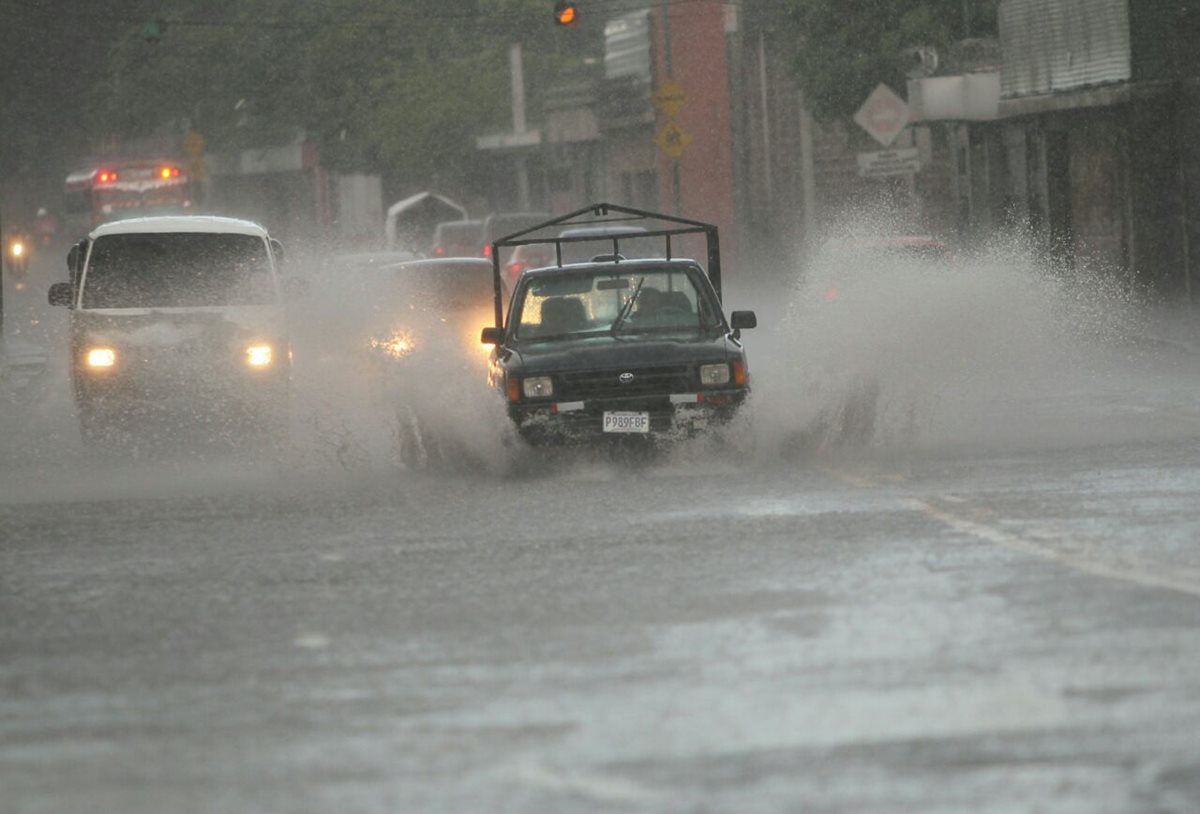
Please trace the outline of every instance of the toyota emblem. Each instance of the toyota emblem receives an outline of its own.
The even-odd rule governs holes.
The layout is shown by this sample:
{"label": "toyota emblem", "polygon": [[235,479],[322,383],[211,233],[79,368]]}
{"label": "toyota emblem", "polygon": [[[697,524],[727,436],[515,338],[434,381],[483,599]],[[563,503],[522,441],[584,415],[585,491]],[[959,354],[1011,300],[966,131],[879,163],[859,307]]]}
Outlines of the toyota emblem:
{"label": "toyota emblem", "polygon": [[624,372],[619,375],[618,379],[621,384],[627,384],[631,383],[634,379],[634,374],[631,372]]}

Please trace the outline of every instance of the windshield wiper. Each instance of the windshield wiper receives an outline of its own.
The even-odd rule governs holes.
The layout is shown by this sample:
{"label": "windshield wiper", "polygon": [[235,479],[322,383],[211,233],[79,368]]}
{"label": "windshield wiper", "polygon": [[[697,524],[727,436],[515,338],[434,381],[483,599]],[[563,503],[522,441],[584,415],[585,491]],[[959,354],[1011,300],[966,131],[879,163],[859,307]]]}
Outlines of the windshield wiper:
{"label": "windshield wiper", "polygon": [[631,313],[634,304],[639,294],[645,279],[644,276],[639,279],[634,291],[630,297],[623,305],[617,316],[611,325],[609,331],[615,337],[621,326]]}

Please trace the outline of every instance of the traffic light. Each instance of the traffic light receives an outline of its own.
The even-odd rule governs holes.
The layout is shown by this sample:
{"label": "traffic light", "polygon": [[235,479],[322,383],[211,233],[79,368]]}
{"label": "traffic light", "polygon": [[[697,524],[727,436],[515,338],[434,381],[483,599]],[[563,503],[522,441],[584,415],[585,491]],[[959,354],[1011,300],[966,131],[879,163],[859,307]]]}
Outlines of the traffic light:
{"label": "traffic light", "polygon": [[143,25],[141,31],[142,38],[148,43],[158,43],[166,31],[166,22],[157,18],[152,18]]}
{"label": "traffic light", "polygon": [[556,0],[554,11],[555,22],[561,26],[567,26],[576,22],[578,18],[578,8],[576,3],[571,0]]}

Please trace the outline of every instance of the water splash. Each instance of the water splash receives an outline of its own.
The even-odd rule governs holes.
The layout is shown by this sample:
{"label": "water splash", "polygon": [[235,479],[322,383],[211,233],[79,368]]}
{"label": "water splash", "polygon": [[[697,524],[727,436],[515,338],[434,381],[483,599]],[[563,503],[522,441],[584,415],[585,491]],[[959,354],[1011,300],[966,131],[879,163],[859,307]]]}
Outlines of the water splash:
{"label": "water splash", "polygon": [[1021,235],[1001,235],[972,251],[941,250],[935,242],[895,238],[895,222],[887,218],[867,217],[840,223],[817,247],[794,282],[776,329],[750,337],[755,375],[753,413],[759,449],[783,449],[786,454],[809,450],[910,448],[941,443],[1046,442],[1075,405],[1062,402],[1059,415],[1047,416],[1062,394],[1113,373],[1112,358],[1126,353],[1130,339],[1141,331],[1141,310],[1125,279],[1114,270],[1095,266],[1067,266]]}

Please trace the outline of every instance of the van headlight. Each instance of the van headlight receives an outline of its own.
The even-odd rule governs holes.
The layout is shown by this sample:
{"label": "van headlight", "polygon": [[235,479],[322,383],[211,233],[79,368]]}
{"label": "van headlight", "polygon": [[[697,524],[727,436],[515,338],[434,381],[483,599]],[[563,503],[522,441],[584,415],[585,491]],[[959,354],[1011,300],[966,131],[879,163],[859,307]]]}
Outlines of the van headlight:
{"label": "van headlight", "polygon": [[719,385],[728,384],[730,380],[730,366],[726,363],[712,364],[701,365],[699,369],[699,373],[701,384],[706,385]]}
{"label": "van headlight", "polygon": [[263,369],[269,367],[273,364],[273,349],[271,345],[263,343],[249,344],[245,349],[245,362],[247,366],[256,369]]}
{"label": "van headlight", "polygon": [[553,386],[552,379],[547,376],[536,376],[522,379],[522,385],[523,393],[526,398],[550,398],[553,394]]}
{"label": "van headlight", "polygon": [[87,350],[84,356],[85,365],[90,369],[95,370],[102,370],[114,368],[116,361],[116,353],[114,349],[110,347],[92,347]]}

